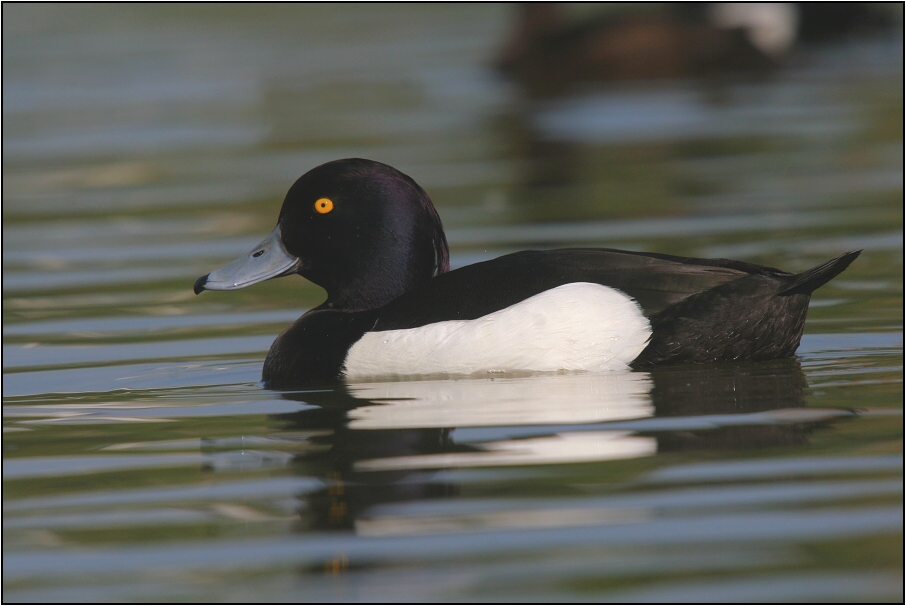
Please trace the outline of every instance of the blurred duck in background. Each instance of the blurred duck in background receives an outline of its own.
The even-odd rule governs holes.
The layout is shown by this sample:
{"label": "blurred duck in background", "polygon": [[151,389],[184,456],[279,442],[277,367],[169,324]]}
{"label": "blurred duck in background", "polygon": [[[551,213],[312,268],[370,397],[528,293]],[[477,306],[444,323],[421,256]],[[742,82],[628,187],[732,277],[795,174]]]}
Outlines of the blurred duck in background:
{"label": "blurred duck in background", "polygon": [[712,76],[728,72],[766,73],[780,65],[797,40],[824,41],[891,27],[894,15],[888,6],[860,3],[682,3],[663,5],[576,5],[560,3],[525,3],[520,6],[516,26],[498,61],[498,68],[524,86],[529,94],[535,96],[557,95],[573,82],[635,80]]}

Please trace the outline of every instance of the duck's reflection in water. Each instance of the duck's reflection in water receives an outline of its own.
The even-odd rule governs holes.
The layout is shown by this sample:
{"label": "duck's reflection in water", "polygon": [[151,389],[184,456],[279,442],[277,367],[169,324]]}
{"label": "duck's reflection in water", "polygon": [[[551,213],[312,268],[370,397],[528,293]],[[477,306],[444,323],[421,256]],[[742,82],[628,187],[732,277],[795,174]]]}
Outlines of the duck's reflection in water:
{"label": "duck's reflection in water", "polygon": [[660,368],[649,372],[520,376],[356,383],[325,391],[285,393],[284,397],[303,401],[317,407],[278,417],[289,431],[319,432],[320,449],[296,458],[305,475],[317,474],[327,482],[324,490],[304,496],[303,516],[311,529],[352,529],[367,510],[378,505],[458,495],[457,476],[464,477],[468,468],[492,468],[505,478],[507,467],[573,463],[637,458],[667,451],[698,449],[754,448],[800,444],[816,424],[828,420],[818,411],[804,409],[807,382],[797,360],[772,362]]}
{"label": "duck's reflection in water", "polygon": [[[798,360],[775,360],[766,362],[723,365],[679,366],[659,368],[653,373],[654,385],[651,394],[658,417],[683,417],[703,415],[742,415],[766,411],[791,410],[805,407],[807,382]],[[822,415],[811,417],[778,415],[767,419],[772,422],[755,422],[739,425],[721,424],[711,429],[684,431],[669,431],[658,434],[658,452],[697,449],[741,449],[803,444]]]}
{"label": "duck's reflection in water", "polygon": [[348,414],[357,407],[374,403],[353,397],[344,386],[335,390],[311,393],[283,394],[286,398],[297,399],[319,407],[279,416],[289,431],[317,431],[320,435],[312,440],[323,447],[310,454],[300,455],[296,461],[304,470],[304,475],[317,475],[324,479],[327,488],[304,496],[303,519],[307,519],[312,529],[352,529],[360,513],[375,504],[440,497],[455,494],[455,485],[433,482],[429,477],[421,481],[411,481],[412,470],[389,470],[373,472],[361,472],[356,465],[359,461],[392,456],[428,455],[457,449],[450,438],[450,430],[445,428],[358,430],[350,427]]}

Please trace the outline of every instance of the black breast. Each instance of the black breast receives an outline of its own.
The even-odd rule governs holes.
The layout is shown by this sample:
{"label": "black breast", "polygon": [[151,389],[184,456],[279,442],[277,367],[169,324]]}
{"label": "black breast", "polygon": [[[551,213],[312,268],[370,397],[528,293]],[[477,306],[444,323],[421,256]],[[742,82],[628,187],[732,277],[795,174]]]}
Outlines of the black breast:
{"label": "black breast", "polygon": [[339,378],[349,348],[374,326],[377,310],[354,312],[315,309],[305,314],[279,335],[272,345],[264,364],[262,378],[267,388],[274,389],[293,389],[303,385],[307,387],[335,383]]}

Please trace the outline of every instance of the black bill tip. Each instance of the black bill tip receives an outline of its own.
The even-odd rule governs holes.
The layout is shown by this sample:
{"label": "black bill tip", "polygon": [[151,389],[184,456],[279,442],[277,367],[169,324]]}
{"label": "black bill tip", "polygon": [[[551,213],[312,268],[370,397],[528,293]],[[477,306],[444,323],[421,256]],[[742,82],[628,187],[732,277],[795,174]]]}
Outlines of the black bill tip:
{"label": "black bill tip", "polygon": [[207,282],[208,274],[205,274],[196,280],[194,284],[193,290],[196,295],[200,294],[205,289],[205,285]]}

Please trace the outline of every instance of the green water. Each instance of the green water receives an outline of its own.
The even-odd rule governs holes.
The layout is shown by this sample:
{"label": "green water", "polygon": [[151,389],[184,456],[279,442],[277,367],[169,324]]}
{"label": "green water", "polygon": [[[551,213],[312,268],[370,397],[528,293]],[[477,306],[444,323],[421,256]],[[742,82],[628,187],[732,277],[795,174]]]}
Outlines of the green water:
{"label": "green water", "polygon": [[[512,8],[494,5],[111,6],[12,4],[3,7],[3,584],[5,601],[901,601],[903,597],[903,139],[902,38],[894,35],[797,50],[784,69],[756,79],[730,79],[718,88],[693,81],[585,86],[564,97],[533,101],[492,69],[512,23]],[[320,288],[291,277],[231,293],[191,293],[195,278],[247,251],[272,229],[286,188],[307,169],[340,157],[365,157],[391,164],[416,179],[433,197],[448,233],[454,268],[523,248],[599,246],[751,261],[800,272],[849,249],[865,249],[853,266],[814,295],[797,361],[665,368],[622,375],[536,375],[349,384],[330,392],[276,393],[258,386],[262,361],[275,334],[324,297]]]}

